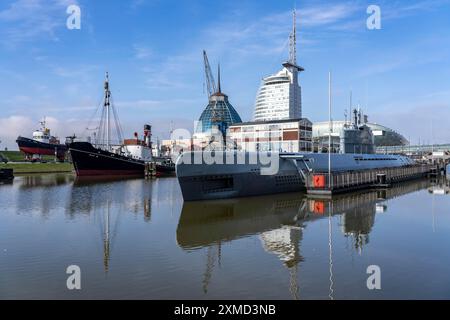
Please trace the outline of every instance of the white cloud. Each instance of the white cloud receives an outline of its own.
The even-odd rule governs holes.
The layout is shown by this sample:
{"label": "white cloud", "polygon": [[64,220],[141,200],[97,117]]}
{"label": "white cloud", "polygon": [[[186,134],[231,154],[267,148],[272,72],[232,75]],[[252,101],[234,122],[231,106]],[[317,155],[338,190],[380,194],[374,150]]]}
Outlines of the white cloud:
{"label": "white cloud", "polygon": [[148,47],[143,45],[136,44],[133,46],[134,50],[135,58],[138,59],[147,59],[152,57],[153,53],[152,49]]}
{"label": "white cloud", "polygon": [[352,16],[355,12],[362,9],[363,7],[357,4],[353,3],[341,3],[343,4],[322,5],[320,6],[308,7],[299,10],[299,22],[301,26],[310,27],[315,27],[345,22],[345,20]]}
{"label": "white cloud", "polygon": [[450,5],[450,0],[424,0],[413,3],[407,2],[407,4],[403,3],[399,5],[399,4],[395,2],[382,5],[382,19],[390,20],[404,18],[418,13],[422,13],[425,11],[432,11],[446,5]]}
{"label": "white cloud", "polygon": [[119,101],[115,102],[115,106],[122,108],[147,108],[145,109],[150,110],[149,108],[157,109],[158,108],[162,108],[166,109],[171,108],[179,108],[180,105],[183,105],[196,103],[200,103],[204,101],[204,99],[197,98],[199,99],[180,99],[158,100],[146,100],[124,101]]}
{"label": "white cloud", "polygon": [[11,149],[15,146],[15,141],[18,136],[24,134],[23,131],[29,131],[33,126],[34,122],[30,118],[21,116],[13,116],[6,118],[0,118],[0,139],[2,142],[1,148],[3,149],[5,146]]}
{"label": "white cloud", "polygon": [[[199,33],[197,37],[192,39],[187,47],[183,47],[180,53],[172,53],[162,62],[150,67],[146,65],[140,69],[147,71],[148,75],[147,87],[154,89],[182,89],[192,88],[192,83],[186,80],[186,75],[195,72],[201,76],[202,69],[201,51],[206,49],[212,61],[219,59],[233,65],[241,65],[259,58],[270,59],[274,61],[280,61],[288,57],[288,39],[292,26],[292,10],[243,20],[239,12],[223,18],[219,16],[218,22],[205,27],[203,31]],[[300,8],[296,11],[299,17],[297,21],[299,33],[298,38],[299,46],[303,48],[312,46],[317,43],[317,33],[312,36],[306,31],[313,28],[317,30],[321,26],[332,28],[347,23],[346,19],[352,16],[359,7],[351,3],[340,4],[316,5]],[[136,57],[146,57],[149,53],[146,47],[137,49],[135,45]]]}
{"label": "white cloud", "polygon": [[78,4],[78,0],[16,0],[7,8],[0,12],[0,36],[2,44],[8,47],[14,47],[23,42],[43,38],[49,38],[57,42],[56,29],[64,27],[67,19],[66,9],[69,4]]}

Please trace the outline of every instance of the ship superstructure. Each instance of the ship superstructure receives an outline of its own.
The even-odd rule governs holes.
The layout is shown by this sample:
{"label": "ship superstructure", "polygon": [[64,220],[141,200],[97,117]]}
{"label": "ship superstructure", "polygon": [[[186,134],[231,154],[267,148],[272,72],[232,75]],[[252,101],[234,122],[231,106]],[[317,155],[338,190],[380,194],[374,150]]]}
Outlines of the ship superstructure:
{"label": "ship superstructure", "polygon": [[64,161],[67,148],[66,144],[61,144],[58,138],[51,135],[50,129],[46,125],[46,120],[44,116],[44,120],[40,122],[41,128],[35,131],[34,131],[31,139],[25,137],[19,136],[16,141],[19,147],[19,150],[25,154],[27,160],[35,161],[38,160],[42,160],[42,155],[46,155],[55,156],[59,161]]}

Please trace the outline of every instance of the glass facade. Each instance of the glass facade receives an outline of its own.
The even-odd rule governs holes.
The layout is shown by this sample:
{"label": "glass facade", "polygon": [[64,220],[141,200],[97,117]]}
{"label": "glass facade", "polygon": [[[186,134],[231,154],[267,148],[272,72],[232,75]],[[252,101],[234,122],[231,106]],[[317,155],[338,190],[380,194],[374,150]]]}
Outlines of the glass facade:
{"label": "glass facade", "polygon": [[268,121],[290,119],[296,119],[301,118],[301,88],[298,84],[298,69],[295,67],[284,68],[274,75],[264,78],[257,95],[254,114],[254,121]]}
{"label": "glass facade", "polygon": [[210,100],[208,105],[202,113],[199,119],[199,122],[196,129],[196,133],[209,132],[215,125],[224,135],[230,125],[237,123],[241,123],[242,121],[239,115],[232,105],[230,104],[226,95],[221,94],[217,94],[210,97]]}

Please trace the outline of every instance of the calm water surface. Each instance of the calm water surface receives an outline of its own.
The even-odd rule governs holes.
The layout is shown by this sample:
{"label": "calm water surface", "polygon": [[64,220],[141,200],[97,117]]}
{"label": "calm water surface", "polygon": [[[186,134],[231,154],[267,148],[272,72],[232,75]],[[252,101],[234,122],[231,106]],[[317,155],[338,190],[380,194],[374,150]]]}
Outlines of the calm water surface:
{"label": "calm water surface", "polygon": [[[194,299],[345,299],[360,298],[371,299],[450,298],[450,195],[447,181],[420,181],[404,184],[385,191],[373,191],[336,197],[332,201],[311,199],[300,193],[221,201],[184,203],[176,178],[148,181],[139,179],[123,180],[77,180],[70,175],[17,176],[12,184],[0,185],[0,299],[24,298],[41,299],[52,298],[75,299],[81,298]],[[66,286],[66,267],[74,264],[81,267],[81,290],[69,291]],[[381,290],[369,291],[366,286],[367,268],[370,264],[381,267]]]}

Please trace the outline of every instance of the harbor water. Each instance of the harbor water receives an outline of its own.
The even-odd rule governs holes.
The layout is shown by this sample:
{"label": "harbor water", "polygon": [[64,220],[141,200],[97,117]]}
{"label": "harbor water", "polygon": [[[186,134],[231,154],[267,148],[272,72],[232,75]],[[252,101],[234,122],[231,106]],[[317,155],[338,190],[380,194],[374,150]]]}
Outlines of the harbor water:
{"label": "harbor water", "polygon": [[[149,180],[77,179],[69,174],[17,176],[13,182],[0,184],[0,299],[223,299],[450,299],[450,189],[448,180],[419,180],[400,184],[385,190],[373,190],[337,196],[331,200],[310,198],[301,193],[216,201],[184,203],[177,178]],[[69,290],[67,286],[67,266],[78,265],[81,271],[81,290]],[[379,289],[368,289],[371,266],[379,267]]]}

